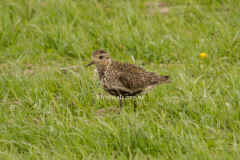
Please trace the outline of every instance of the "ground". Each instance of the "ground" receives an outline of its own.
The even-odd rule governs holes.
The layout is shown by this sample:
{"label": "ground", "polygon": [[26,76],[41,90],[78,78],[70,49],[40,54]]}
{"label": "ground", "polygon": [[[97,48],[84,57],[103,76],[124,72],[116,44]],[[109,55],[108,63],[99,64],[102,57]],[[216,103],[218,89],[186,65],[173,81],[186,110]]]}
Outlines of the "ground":
{"label": "ground", "polygon": [[[0,159],[6,160],[25,159],[58,159],[178,159],[240,159],[240,85],[239,81],[240,69],[240,2],[233,0],[164,0],[160,1],[134,0],[130,1],[122,0],[91,0],[87,1],[67,0],[1,0],[0,5]],[[139,98],[137,112],[133,111],[131,100],[127,100],[121,113],[117,112],[118,101],[110,97],[103,91],[97,78],[94,74],[94,67],[86,68],[85,65],[90,62],[91,53],[98,49],[105,49],[116,60],[134,63],[160,75],[170,75],[172,83],[160,85],[147,94]]]}

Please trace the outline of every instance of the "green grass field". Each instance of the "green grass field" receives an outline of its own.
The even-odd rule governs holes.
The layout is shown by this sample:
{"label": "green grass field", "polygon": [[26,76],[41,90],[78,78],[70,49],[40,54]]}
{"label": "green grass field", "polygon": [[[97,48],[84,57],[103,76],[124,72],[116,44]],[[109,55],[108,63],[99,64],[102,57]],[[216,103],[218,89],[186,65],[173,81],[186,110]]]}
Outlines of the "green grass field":
{"label": "green grass field", "polygon": [[[174,160],[197,159],[240,159],[240,11],[240,1],[236,0],[164,0],[160,1],[154,0],[56,0],[0,0],[0,160],[33,160],[37,159],[48,160],[103,159],[170,159]],[[134,112],[131,100],[127,100],[125,106],[119,115],[109,109],[119,107],[118,100],[109,98],[99,99],[98,95],[107,95],[94,75],[94,67],[85,68],[85,64],[90,63],[91,53],[98,49],[104,49],[109,52],[114,59],[138,64],[150,71],[154,71],[161,75],[170,75],[172,82],[166,85],[160,85],[139,100],[136,113]],[[202,51],[208,55],[206,59],[199,58]],[[99,110],[105,109],[104,113],[100,115]]]}

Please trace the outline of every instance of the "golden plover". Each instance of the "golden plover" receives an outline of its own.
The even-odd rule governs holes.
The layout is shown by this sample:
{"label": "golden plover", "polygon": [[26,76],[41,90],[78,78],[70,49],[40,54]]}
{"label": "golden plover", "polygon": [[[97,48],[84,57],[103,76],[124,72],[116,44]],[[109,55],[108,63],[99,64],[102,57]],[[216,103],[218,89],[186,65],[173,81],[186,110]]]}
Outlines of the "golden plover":
{"label": "golden plover", "polygon": [[[144,70],[144,69],[133,64],[119,62],[111,59],[108,53],[103,50],[98,50],[92,53],[92,61],[87,66],[93,65],[94,64],[96,66],[99,77],[100,80],[104,90],[110,94],[119,97],[120,103],[120,109],[122,106],[122,98],[130,97],[133,96],[137,96],[137,95],[150,89],[159,84],[164,83],[170,82],[169,77],[170,76],[160,76],[152,72],[148,72]],[[136,100],[134,97],[134,112],[136,108]]]}

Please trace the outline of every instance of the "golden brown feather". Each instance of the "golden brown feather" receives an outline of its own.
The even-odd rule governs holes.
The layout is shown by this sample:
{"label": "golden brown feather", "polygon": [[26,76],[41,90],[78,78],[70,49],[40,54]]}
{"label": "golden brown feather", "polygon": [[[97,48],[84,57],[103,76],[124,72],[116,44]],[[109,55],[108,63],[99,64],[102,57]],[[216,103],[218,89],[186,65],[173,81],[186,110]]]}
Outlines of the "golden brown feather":
{"label": "golden brown feather", "polygon": [[[98,72],[99,78],[104,89],[106,91],[112,95],[120,97],[132,96],[136,96],[141,93],[152,87],[156,86],[158,84],[165,83],[169,82],[169,76],[160,76],[152,72],[148,72],[144,70],[144,69],[133,64],[119,62],[111,59],[108,53],[103,50],[96,50],[92,55],[92,61],[88,66],[92,65],[93,63],[96,67]],[[121,107],[121,102],[120,105]]]}

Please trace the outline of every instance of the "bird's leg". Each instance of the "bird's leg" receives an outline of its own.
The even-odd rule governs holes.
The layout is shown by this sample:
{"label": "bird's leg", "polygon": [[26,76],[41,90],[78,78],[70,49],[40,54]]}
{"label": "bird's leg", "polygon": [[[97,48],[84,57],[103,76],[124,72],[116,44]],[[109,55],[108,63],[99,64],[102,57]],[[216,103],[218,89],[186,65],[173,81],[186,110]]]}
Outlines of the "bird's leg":
{"label": "bird's leg", "polygon": [[127,97],[123,96],[123,103],[126,104],[126,98]]}
{"label": "bird's leg", "polygon": [[119,98],[120,110],[122,107],[122,97],[120,95]]}
{"label": "bird's leg", "polygon": [[133,99],[134,108],[134,112],[136,112],[137,104],[136,98]]}

